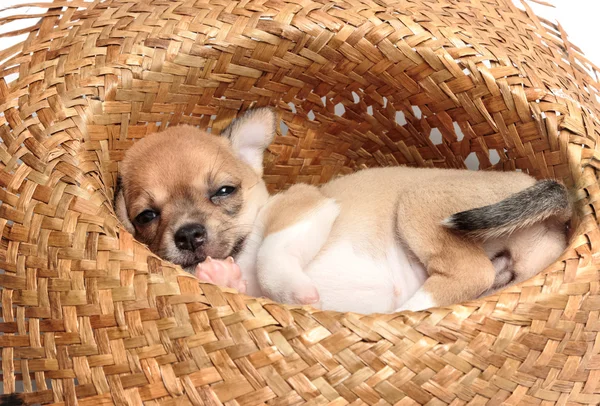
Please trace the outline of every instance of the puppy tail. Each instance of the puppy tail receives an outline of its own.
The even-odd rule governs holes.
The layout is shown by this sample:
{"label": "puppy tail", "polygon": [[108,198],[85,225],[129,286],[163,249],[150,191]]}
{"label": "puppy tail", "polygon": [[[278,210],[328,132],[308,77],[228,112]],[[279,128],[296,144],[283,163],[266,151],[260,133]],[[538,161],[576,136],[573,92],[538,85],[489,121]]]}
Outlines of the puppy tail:
{"label": "puppy tail", "polygon": [[568,193],[565,186],[555,180],[543,180],[495,204],[456,213],[443,221],[442,225],[447,228],[478,239],[488,239],[510,234],[518,229],[524,228],[551,218],[555,218],[559,221],[566,222],[570,219],[572,211]]}
{"label": "puppy tail", "polygon": [[26,404],[21,394],[13,393],[11,394],[0,395],[0,406],[22,406],[26,405]]}

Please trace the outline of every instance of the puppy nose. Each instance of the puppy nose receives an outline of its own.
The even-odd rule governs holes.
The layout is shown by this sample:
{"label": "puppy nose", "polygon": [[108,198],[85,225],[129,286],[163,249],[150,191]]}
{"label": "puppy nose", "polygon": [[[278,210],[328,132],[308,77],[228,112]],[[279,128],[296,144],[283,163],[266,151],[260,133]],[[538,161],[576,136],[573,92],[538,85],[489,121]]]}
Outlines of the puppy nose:
{"label": "puppy nose", "polygon": [[175,244],[180,250],[195,251],[199,247],[205,243],[206,237],[206,230],[204,226],[200,224],[187,224],[182,227],[176,232],[174,236]]}

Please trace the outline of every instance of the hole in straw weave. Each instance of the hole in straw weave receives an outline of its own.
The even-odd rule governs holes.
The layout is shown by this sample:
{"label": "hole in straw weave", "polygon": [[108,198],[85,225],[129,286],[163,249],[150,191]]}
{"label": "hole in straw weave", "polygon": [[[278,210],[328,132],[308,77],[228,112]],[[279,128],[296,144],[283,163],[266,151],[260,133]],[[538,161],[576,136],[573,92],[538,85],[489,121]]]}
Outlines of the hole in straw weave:
{"label": "hole in straw weave", "polygon": [[4,75],[4,80],[5,80],[7,84],[9,84],[13,82],[18,78],[19,74],[17,73],[11,73],[13,74],[9,74],[5,76]]}
{"label": "hole in straw weave", "polygon": [[489,151],[489,158],[492,165],[494,165],[500,162],[500,156],[497,150],[494,149]]}
{"label": "hole in straw weave", "polygon": [[307,115],[308,119],[312,121],[314,121],[316,116],[315,117],[315,113],[311,110],[310,110]]}
{"label": "hole in straw weave", "polygon": [[443,139],[441,131],[437,128],[432,128],[432,129],[429,136],[430,140],[436,145],[442,144],[442,139]]}
{"label": "hole in straw weave", "polygon": [[291,102],[289,102],[288,105],[290,107],[293,114],[296,114],[297,112],[295,104]]}
{"label": "hole in straw weave", "polygon": [[287,135],[288,131],[288,126],[282,121],[280,121],[280,132],[282,136],[283,136]]}
{"label": "hole in straw weave", "polygon": [[343,116],[345,113],[345,108],[343,104],[341,103],[339,103],[335,105],[334,110],[334,114],[338,116]]}
{"label": "hole in straw weave", "polygon": [[403,126],[407,124],[407,123],[404,112],[400,111],[397,111],[395,117],[395,122],[401,126]]}
{"label": "hole in straw weave", "polygon": [[210,118],[208,126],[206,129],[206,132],[211,133],[212,133],[212,127],[214,126],[217,116],[215,115],[211,115]]}
{"label": "hole in straw weave", "polygon": [[422,113],[421,109],[417,106],[411,106],[414,114],[417,119],[421,119],[422,117]]}
{"label": "hole in straw weave", "polygon": [[480,168],[480,164],[477,156],[475,152],[471,152],[464,161],[465,164],[468,170],[477,170]]}
{"label": "hole in straw weave", "polygon": [[373,107],[369,105],[368,107],[367,105],[367,113],[372,116],[374,114],[373,111]]}
{"label": "hole in straw weave", "polygon": [[44,385],[40,385],[39,386],[38,381],[33,373],[31,373],[31,381],[32,391],[35,392],[39,390],[51,390],[52,388],[52,380],[48,378],[48,379],[43,380],[45,381],[45,386],[46,388],[43,387]]}
{"label": "hole in straw weave", "polygon": [[353,91],[352,94],[353,98],[353,102],[356,104],[360,102],[360,98],[358,94],[357,93]]}
{"label": "hole in straw weave", "polygon": [[458,141],[460,141],[464,138],[464,134],[462,130],[457,122],[453,122],[453,127]]}

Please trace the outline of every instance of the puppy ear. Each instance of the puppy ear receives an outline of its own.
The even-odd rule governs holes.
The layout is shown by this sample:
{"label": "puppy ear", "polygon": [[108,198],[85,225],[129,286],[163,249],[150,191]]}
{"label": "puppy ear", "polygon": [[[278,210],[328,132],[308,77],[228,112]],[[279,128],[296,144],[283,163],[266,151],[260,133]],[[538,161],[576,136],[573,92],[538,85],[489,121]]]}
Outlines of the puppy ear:
{"label": "puppy ear", "polygon": [[135,229],[133,225],[129,219],[127,211],[125,202],[123,189],[120,175],[117,179],[114,194],[114,207],[117,217],[121,222],[125,229],[131,234],[135,234]]}
{"label": "puppy ear", "polygon": [[220,134],[229,139],[234,150],[240,158],[250,165],[254,169],[256,173],[262,176],[263,168],[263,155],[266,148],[270,145],[274,138],[276,131],[276,115],[273,109],[268,107],[248,110],[245,114],[235,120]]}

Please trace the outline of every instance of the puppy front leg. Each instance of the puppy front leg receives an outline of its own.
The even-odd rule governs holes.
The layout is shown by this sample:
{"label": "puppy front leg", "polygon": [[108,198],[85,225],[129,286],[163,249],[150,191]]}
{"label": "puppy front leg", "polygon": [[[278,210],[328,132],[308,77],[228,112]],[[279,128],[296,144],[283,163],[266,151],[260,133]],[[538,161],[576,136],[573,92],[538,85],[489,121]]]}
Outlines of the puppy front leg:
{"label": "puppy front leg", "polygon": [[284,252],[277,253],[273,251],[280,251],[282,247],[274,246],[268,246],[260,255],[262,257],[258,267],[258,277],[263,293],[270,298],[280,303],[289,304],[314,305],[319,302],[320,298],[318,291],[309,277],[305,274],[299,258],[295,255]]}
{"label": "puppy front leg", "polygon": [[200,280],[212,283],[216,285],[237,289],[241,293],[246,293],[246,282],[242,278],[241,270],[238,264],[236,264],[233,258],[229,257],[225,260],[216,260],[209,257],[204,262],[197,265],[195,269],[195,274]]}
{"label": "puppy front leg", "polygon": [[257,267],[257,277],[263,293],[272,299],[282,303],[295,304],[316,304],[319,300],[319,294],[311,279],[304,273],[304,268],[319,252],[327,240],[334,222],[339,213],[339,207],[334,200],[324,197],[318,189],[307,185],[297,185],[283,194],[280,199],[269,207],[270,213],[267,220],[265,238],[258,254]]}
{"label": "puppy front leg", "polygon": [[417,311],[433,307],[446,306],[476,299],[493,285],[495,278],[495,268],[481,247],[465,245],[451,248],[447,247],[438,255],[431,257],[427,265],[428,278],[420,289],[395,311],[402,311],[406,310]]}

